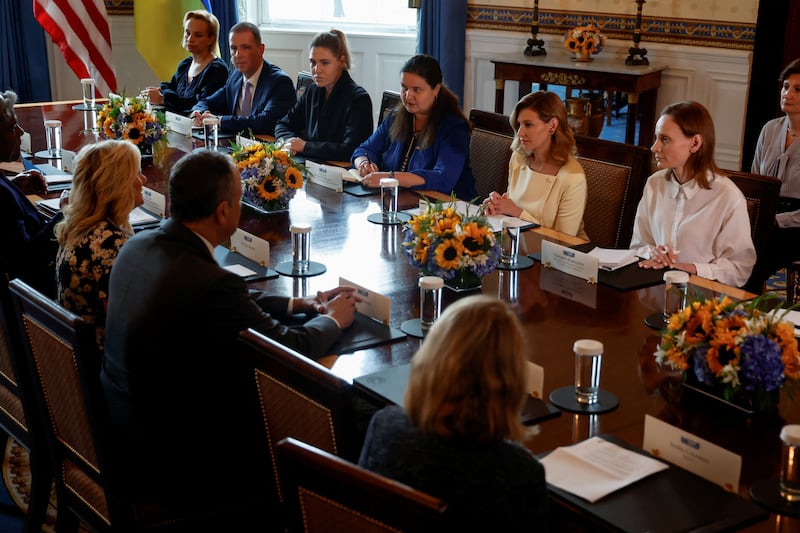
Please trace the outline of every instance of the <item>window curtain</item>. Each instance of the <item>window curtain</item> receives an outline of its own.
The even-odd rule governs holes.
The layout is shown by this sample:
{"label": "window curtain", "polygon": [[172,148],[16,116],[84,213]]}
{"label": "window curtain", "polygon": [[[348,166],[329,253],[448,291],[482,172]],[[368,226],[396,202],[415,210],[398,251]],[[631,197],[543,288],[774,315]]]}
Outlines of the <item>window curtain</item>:
{"label": "window curtain", "polygon": [[419,20],[418,53],[428,54],[436,58],[441,66],[445,83],[458,97],[462,105],[464,92],[466,15],[467,9],[466,0],[423,0],[420,7]]}
{"label": "window curtain", "polygon": [[231,59],[230,55],[228,34],[231,27],[239,21],[237,8],[238,2],[234,2],[229,0],[210,0],[211,10],[214,15],[219,20],[220,26],[220,30],[218,38],[221,59],[229,65]]}
{"label": "window curtain", "polygon": [[11,89],[18,94],[18,103],[51,101],[50,77],[49,73],[44,30],[35,19],[31,2],[13,1],[0,1],[0,18],[3,22],[0,34],[0,91]]}

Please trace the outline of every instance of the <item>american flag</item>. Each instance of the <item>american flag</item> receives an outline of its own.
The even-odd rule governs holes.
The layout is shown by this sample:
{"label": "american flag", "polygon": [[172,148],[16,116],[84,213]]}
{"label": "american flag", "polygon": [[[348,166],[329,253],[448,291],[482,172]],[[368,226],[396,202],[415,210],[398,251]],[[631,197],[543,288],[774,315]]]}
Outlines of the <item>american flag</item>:
{"label": "american flag", "polygon": [[79,78],[94,78],[96,83],[97,96],[103,97],[118,90],[112,59],[110,33],[107,14],[103,0],[33,0],[34,15],[40,24],[60,48],[69,66]]}

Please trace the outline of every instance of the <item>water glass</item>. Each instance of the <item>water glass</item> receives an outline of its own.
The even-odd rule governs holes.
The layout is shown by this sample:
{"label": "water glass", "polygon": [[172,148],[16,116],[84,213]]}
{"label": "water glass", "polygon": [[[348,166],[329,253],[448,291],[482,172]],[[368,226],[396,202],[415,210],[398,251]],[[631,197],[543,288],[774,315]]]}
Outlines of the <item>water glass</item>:
{"label": "water glass", "polygon": [[305,272],[308,270],[310,261],[310,236],[311,228],[310,224],[298,223],[290,226],[293,255],[293,269],[297,272]]}
{"label": "water glass", "polygon": [[202,120],[204,131],[205,148],[212,150],[217,150],[218,146],[218,141],[219,117],[207,117]]}
{"label": "water glass", "polygon": [[688,272],[673,270],[665,272],[663,278],[665,282],[664,319],[666,322],[675,313],[682,311],[686,304],[689,276]]}
{"label": "water glass", "polygon": [[396,222],[398,207],[398,189],[399,183],[397,179],[393,178],[380,178],[381,196],[381,200],[382,212],[384,221],[391,223]]}
{"label": "water glass", "polygon": [[513,265],[517,263],[517,258],[519,251],[519,247],[520,227],[512,221],[504,219],[501,224],[501,263],[508,265]]}
{"label": "water glass", "polygon": [[82,89],[82,93],[83,103],[84,107],[89,108],[95,108],[95,80],[92,78],[84,78],[80,80]]}
{"label": "water glass", "polygon": [[46,137],[48,156],[55,158],[61,158],[62,154],[62,133],[61,135],[62,122],[58,120],[45,120],[44,122]]}
{"label": "water glass", "polygon": [[575,364],[575,379],[576,399],[578,403],[585,404],[593,404],[597,402],[600,385],[600,380],[603,348],[603,344],[598,341],[590,339],[581,339],[574,342]]}
{"label": "water glass", "polygon": [[419,279],[420,297],[420,313],[421,329],[425,332],[433,325],[438,318],[441,312],[442,294],[444,283],[442,278],[435,276],[424,276]]}
{"label": "water glass", "polygon": [[780,476],[779,483],[780,487],[779,491],[782,498],[791,502],[795,502],[800,501],[800,425],[787,425],[782,428],[780,435],[783,444]]}

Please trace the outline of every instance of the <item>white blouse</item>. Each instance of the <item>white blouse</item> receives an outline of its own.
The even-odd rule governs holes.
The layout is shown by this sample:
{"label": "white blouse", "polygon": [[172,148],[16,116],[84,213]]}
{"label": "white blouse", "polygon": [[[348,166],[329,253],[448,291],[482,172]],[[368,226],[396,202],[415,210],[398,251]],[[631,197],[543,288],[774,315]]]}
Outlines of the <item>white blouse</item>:
{"label": "white blouse", "polygon": [[637,256],[650,259],[650,253],[656,246],[666,244],[678,251],[679,262],[689,262],[695,264],[698,276],[741,288],[747,281],[757,259],[751,236],[751,230],[745,197],[734,183],[727,177],[718,175],[709,175],[710,189],[702,189],[694,179],[682,185],[673,178],[669,178],[672,170],[666,169],[657,172],[649,177],[637,209],[632,240],[629,248],[637,250]]}
{"label": "white blouse", "polygon": [[[796,140],[785,150],[786,134],[789,124],[788,117],[783,116],[770,121],[765,124],[760,133],[750,172],[758,174],[777,177],[782,182],[780,193],[782,197],[800,198],[800,140]],[[800,210],[776,214],[776,221],[780,227],[800,227]]]}

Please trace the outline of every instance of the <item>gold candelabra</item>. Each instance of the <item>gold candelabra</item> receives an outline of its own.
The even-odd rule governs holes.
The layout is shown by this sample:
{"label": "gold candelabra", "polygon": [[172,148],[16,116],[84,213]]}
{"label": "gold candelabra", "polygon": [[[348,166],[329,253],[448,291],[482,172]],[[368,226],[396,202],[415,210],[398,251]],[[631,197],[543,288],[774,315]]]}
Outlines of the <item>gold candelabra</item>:
{"label": "gold candelabra", "polygon": [[639,44],[641,40],[642,10],[642,6],[647,0],[635,0],[637,4],[637,14],[633,38],[634,46],[629,48],[629,54],[625,61],[625,65],[649,65],[649,61],[646,57],[647,51],[645,48],[640,48]]}

